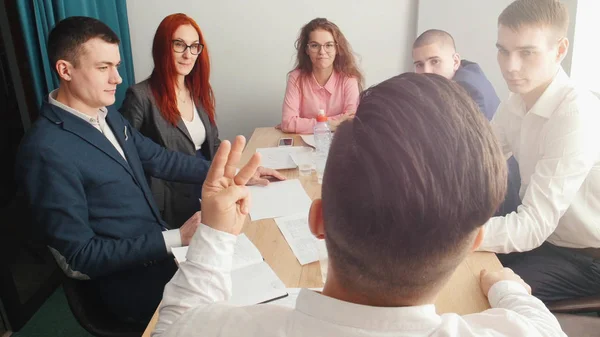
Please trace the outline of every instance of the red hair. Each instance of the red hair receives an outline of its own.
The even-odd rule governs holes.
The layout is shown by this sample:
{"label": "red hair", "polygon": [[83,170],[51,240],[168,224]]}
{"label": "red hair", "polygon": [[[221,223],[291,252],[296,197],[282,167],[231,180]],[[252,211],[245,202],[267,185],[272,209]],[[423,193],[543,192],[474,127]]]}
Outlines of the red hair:
{"label": "red hair", "polygon": [[177,13],[165,17],[160,24],[155,34],[152,47],[152,52],[154,64],[154,69],[150,77],[150,87],[162,115],[171,124],[176,125],[181,115],[177,107],[177,100],[175,91],[177,75],[175,65],[175,61],[172,49],[173,34],[181,25],[190,25],[197,31],[200,41],[204,46],[192,70],[185,78],[185,85],[190,92],[194,100],[198,99],[209,117],[211,123],[215,125],[215,103],[213,91],[209,82],[210,68],[209,53],[200,28],[193,19],[182,13]]}

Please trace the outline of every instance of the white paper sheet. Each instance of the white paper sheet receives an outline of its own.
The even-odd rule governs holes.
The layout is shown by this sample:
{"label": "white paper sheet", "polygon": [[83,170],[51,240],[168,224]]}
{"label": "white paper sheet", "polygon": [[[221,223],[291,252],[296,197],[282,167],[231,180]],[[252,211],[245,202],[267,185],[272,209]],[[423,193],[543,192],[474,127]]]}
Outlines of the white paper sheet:
{"label": "white paper sheet", "polygon": [[239,306],[244,306],[256,304],[287,296],[287,292],[285,286],[266,262],[260,263],[232,271],[231,275],[232,285],[232,296],[227,303]]}
{"label": "white paper sheet", "polygon": [[261,165],[266,168],[277,169],[292,169],[297,167],[296,163],[292,159],[290,155],[292,153],[304,150],[304,147],[272,147],[268,148],[259,148],[255,151],[261,154]]}
{"label": "white paper sheet", "polygon": [[314,135],[310,134],[312,135],[301,135],[302,140],[308,145],[314,148],[316,148],[314,137]]}
{"label": "white paper sheet", "polygon": [[275,218],[276,223],[300,264],[303,265],[314,262],[319,260],[319,257],[317,247],[317,240],[310,231],[308,224],[308,211],[304,212],[305,213],[285,217]]}
{"label": "white paper sheet", "polygon": [[252,197],[252,202],[250,210],[250,216],[253,221],[269,218],[273,218],[287,216],[302,213],[306,213],[310,208],[311,200],[298,179],[273,182],[266,186],[249,186]]}
{"label": "white paper sheet", "polygon": [[[232,270],[236,270],[250,265],[262,263],[263,259],[261,253],[245,234],[239,234],[234,252],[232,266]],[[188,247],[178,247],[171,249],[178,263],[181,263],[185,261]]]}
{"label": "white paper sheet", "polygon": [[[300,292],[302,288],[288,288],[286,289],[288,296],[268,303],[270,304],[277,305],[287,307],[292,309],[296,307],[296,303],[299,293]],[[321,292],[323,288],[308,288],[311,290]]]}

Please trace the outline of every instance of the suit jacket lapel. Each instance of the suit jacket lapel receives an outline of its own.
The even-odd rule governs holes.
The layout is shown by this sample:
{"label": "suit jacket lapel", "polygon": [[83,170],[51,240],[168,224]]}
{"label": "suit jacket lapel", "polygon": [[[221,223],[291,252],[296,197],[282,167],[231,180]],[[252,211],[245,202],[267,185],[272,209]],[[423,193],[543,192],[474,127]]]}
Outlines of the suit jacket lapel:
{"label": "suit jacket lapel", "polygon": [[[129,162],[131,160],[129,154],[130,150],[129,146],[133,140],[130,129],[122,123],[119,123],[118,119],[113,118],[113,113],[109,111],[107,115],[106,120],[107,124],[110,128],[122,149],[124,154]],[[128,161],[128,163],[128,167],[132,168]],[[122,156],[118,155],[122,160]]]}
{"label": "suit jacket lapel", "polygon": [[[128,172],[133,175],[131,168],[114,146],[100,131],[87,122],[76,116],[55,106],[51,106],[51,112],[55,116],[47,116],[56,118],[62,121],[63,129],[76,135],[95,147],[120,164]],[[52,120],[56,122],[54,119],[50,118]]]}
{"label": "suit jacket lapel", "polygon": [[207,144],[209,153],[211,157],[214,156],[213,150],[214,146],[213,141],[214,137],[212,133],[213,131],[212,124],[211,126],[210,120],[207,114],[200,103],[197,99],[195,103],[198,111],[198,115],[199,115],[205,129],[206,139]]}
{"label": "suit jacket lapel", "polygon": [[162,225],[162,218],[156,204],[156,202],[148,185],[144,182],[146,178],[145,173],[138,156],[130,156],[131,146],[135,146],[134,141],[134,136],[130,126],[123,123],[122,120],[114,115],[116,112],[109,110],[106,119],[108,125],[112,130],[124,153],[129,162],[129,166],[133,172],[132,175],[142,190],[154,214]]}
{"label": "suit jacket lapel", "polygon": [[193,141],[186,126],[185,125],[183,119],[180,117],[177,123],[176,127],[186,136],[189,141],[193,144]]}

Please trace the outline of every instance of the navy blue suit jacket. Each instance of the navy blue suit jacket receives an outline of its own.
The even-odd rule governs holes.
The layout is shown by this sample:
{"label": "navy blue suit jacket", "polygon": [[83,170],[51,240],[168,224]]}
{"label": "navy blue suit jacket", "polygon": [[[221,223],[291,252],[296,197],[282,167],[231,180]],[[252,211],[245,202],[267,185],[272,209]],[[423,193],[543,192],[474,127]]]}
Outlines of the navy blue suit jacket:
{"label": "navy blue suit jacket", "polygon": [[488,120],[491,120],[499,105],[500,101],[491,83],[487,78],[478,64],[463,59],[459,68],[454,75],[453,80],[463,87],[477,104]]}
{"label": "navy blue suit jacket", "polygon": [[[191,183],[201,183],[205,178],[210,162],[162,148],[141,134],[127,122],[118,111],[109,108],[106,120],[126,155],[127,162],[102,133],[87,122],[65,110],[45,102],[42,107],[39,118],[23,139],[18,153],[16,171],[18,179],[31,205],[34,225],[39,231],[60,265],[68,276],[80,279],[91,279],[103,297],[108,296],[107,303],[112,306],[123,306],[122,302],[134,302],[149,296],[160,300],[162,285],[154,285],[154,290],[144,287],[157,279],[169,279],[173,273],[172,258],[168,256],[162,233],[166,226],[161,218],[145,176],[144,172],[161,179]],[[157,296],[148,291],[158,291]]]}

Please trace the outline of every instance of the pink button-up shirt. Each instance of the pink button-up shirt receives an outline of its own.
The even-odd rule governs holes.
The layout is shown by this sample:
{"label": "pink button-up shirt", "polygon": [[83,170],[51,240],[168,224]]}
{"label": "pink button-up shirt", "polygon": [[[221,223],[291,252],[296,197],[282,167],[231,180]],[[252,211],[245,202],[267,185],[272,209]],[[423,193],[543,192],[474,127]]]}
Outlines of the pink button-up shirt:
{"label": "pink button-up shirt", "polygon": [[356,78],[344,76],[334,71],[328,81],[324,86],[320,86],[312,74],[308,77],[304,77],[300,80],[300,70],[295,70],[289,74],[283,106],[281,129],[285,132],[309,134],[313,132],[319,110],[323,109],[330,120],[334,120],[341,117],[342,114],[349,112],[356,112],[359,99],[359,86]]}

